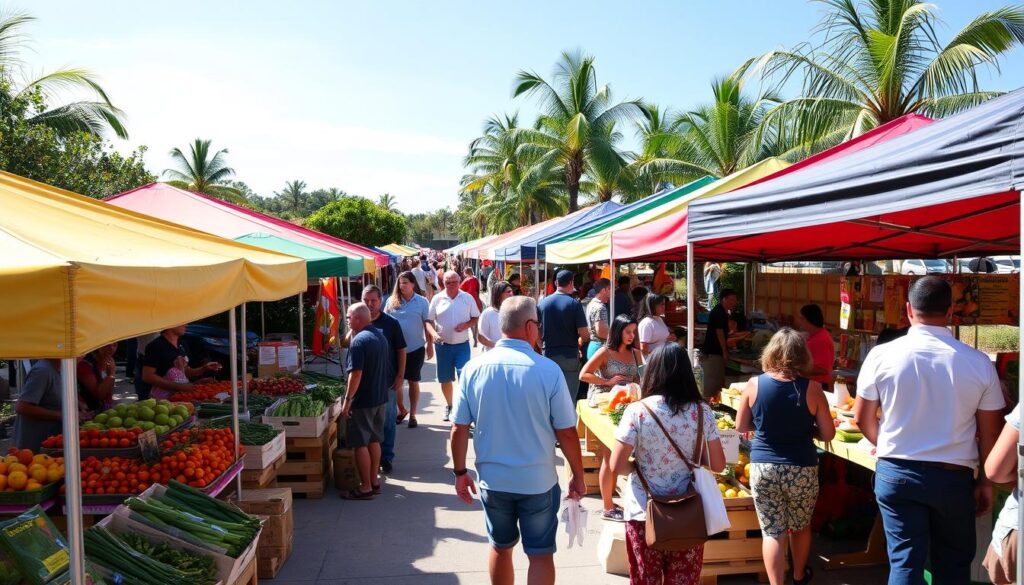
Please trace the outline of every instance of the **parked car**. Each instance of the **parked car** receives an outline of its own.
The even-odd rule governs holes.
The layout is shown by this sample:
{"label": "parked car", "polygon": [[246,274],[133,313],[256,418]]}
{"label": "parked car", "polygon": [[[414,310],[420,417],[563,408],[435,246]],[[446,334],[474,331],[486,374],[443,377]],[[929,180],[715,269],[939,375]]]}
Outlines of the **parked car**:
{"label": "parked car", "polygon": [[1012,274],[1020,272],[1020,256],[993,256],[991,259],[995,261],[997,268],[997,273],[1002,274]]}
{"label": "parked car", "polygon": [[[201,364],[211,360],[221,363],[223,367],[219,376],[225,379],[230,376],[229,345],[229,333],[227,329],[217,326],[198,323],[194,323],[187,326],[184,338],[189,350],[189,363],[194,364]],[[250,371],[255,372],[258,358],[258,344],[261,338],[255,332],[246,331],[246,344],[247,364]],[[241,358],[239,354],[239,368],[241,364]]]}
{"label": "parked car", "polygon": [[901,274],[910,275],[943,274],[951,272],[950,265],[946,260],[936,259],[913,259],[909,260],[903,260],[901,268]]}

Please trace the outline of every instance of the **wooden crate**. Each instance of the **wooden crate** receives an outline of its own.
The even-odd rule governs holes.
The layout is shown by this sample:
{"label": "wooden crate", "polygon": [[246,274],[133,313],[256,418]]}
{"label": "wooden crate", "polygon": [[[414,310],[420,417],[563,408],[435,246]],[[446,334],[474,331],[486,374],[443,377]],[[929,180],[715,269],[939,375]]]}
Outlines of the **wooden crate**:
{"label": "wooden crate", "polygon": [[257,558],[254,556],[240,573],[237,579],[233,581],[231,585],[258,585],[257,564]]}
{"label": "wooden crate", "polygon": [[318,438],[328,429],[329,413],[329,407],[317,417],[281,417],[264,415],[261,421],[285,432],[287,438]]}
{"label": "wooden crate", "polygon": [[262,489],[272,487],[276,487],[277,481],[278,471],[284,464],[286,460],[286,453],[282,450],[276,461],[271,462],[269,466],[264,469],[250,470],[246,469],[242,471],[241,476],[243,489]]}
{"label": "wooden crate", "polygon": [[272,466],[284,454],[286,445],[286,434],[282,431],[271,441],[265,445],[257,446],[246,446],[246,451],[243,457],[245,470],[262,470]]}
{"label": "wooden crate", "polygon": [[337,444],[337,424],[332,422],[319,437],[312,438],[302,437],[286,437],[286,460],[277,471],[277,486],[283,488],[291,488],[294,496],[303,496],[316,499],[323,497],[328,477],[332,469],[332,453]]}
{"label": "wooden crate", "polygon": [[705,543],[701,585],[717,585],[717,576],[739,574],[756,574],[761,582],[767,582],[767,577],[761,550],[762,542],[760,527],[753,504],[752,498],[730,498],[725,500],[727,512],[731,525],[728,531],[714,536]]}
{"label": "wooden crate", "polygon": [[290,556],[292,550],[292,546],[290,543],[284,555],[274,556],[257,555],[257,571],[259,579],[274,579]]}

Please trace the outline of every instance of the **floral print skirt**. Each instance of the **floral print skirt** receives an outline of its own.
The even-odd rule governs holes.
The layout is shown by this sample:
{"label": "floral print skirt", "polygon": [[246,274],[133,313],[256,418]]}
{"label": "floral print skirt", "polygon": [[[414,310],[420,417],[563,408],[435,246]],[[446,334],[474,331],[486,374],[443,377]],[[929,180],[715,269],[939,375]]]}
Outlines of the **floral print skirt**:
{"label": "floral print skirt", "polygon": [[819,491],[818,466],[804,466],[764,463],[752,463],[750,479],[755,508],[764,537],[777,538],[789,532],[801,531],[810,524]]}
{"label": "floral print skirt", "polygon": [[699,585],[703,562],[703,545],[682,551],[660,551],[647,548],[645,532],[646,522],[633,520],[627,522],[625,527],[626,537],[626,545],[631,585]]}

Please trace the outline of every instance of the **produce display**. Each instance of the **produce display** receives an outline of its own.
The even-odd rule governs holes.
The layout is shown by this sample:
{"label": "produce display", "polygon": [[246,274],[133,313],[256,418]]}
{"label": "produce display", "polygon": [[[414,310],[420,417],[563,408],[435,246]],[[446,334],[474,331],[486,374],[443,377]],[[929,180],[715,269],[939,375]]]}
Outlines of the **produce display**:
{"label": "produce display", "polygon": [[318,417],[323,413],[327,406],[325,402],[311,398],[309,394],[294,394],[287,397],[284,402],[275,408],[272,412],[268,412],[269,415],[276,417]]}
{"label": "produce display", "polygon": [[715,410],[714,413],[716,421],[716,425],[719,430],[726,430],[735,429],[736,425],[734,419],[730,414]]}
{"label": "produce display", "polygon": [[192,414],[191,406],[184,403],[175,403],[165,400],[148,399],[135,403],[118,405],[97,415],[90,421],[81,426],[82,430],[132,429],[139,428],[144,431],[149,430],[154,430],[159,434],[163,434],[185,422]]}
{"label": "produce display", "polygon": [[[88,430],[79,430],[79,445],[81,449],[92,448],[130,448],[138,445],[138,436],[144,431],[140,426],[129,429],[115,429],[101,430],[93,428]],[[50,449],[64,449],[63,435],[54,435],[43,441],[42,447]]]}
{"label": "produce display", "polygon": [[273,396],[280,396],[304,392],[305,386],[302,380],[289,376],[285,377],[259,378],[252,380],[247,386],[250,393]]}
{"label": "produce display", "polygon": [[218,581],[218,573],[216,565],[212,557],[192,553],[174,548],[164,542],[155,542],[144,536],[132,533],[126,533],[120,537],[127,544],[137,551],[155,560],[176,568],[200,585],[211,585]]}
{"label": "produce display", "polygon": [[158,483],[161,479],[159,471],[151,468],[139,459],[116,457],[97,458],[93,455],[82,460],[81,467],[81,483],[83,495],[130,494],[141,493],[153,483]]}
{"label": "produce display", "polygon": [[163,495],[145,499],[129,498],[125,503],[132,511],[138,513],[159,529],[170,532],[171,527],[183,531],[195,539],[213,547],[225,550],[227,555],[236,558],[252,543],[260,528],[259,520],[242,512],[235,507],[204,494],[177,481],[172,481]]}
{"label": "produce display", "polygon": [[173,480],[198,488],[206,487],[222,474],[235,462],[234,449],[234,434],[231,428],[197,428],[173,433],[159,446],[164,453],[160,463],[153,465],[152,470],[160,473],[160,483],[167,483]]}
{"label": "produce display", "polygon": [[[266,424],[243,421],[239,421],[240,443],[244,445],[257,446],[265,445],[273,440],[282,431]],[[210,424],[210,428],[231,428],[232,421],[228,420],[221,420]]]}
{"label": "produce display", "polygon": [[718,475],[718,486],[724,498],[737,498],[750,497],[749,487],[750,483],[750,462],[749,455],[745,452],[741,451],[736,464],[729,464],[724,472]]}
{"label": "produce display", "polygon": [[[205,577],[206,571],[194,567],[186,571],[179,567],[156,559],[138,550],[124,539],[103,527],[97,526],[85,530],[84,541],[86,554],[97,563],[123,578],[117,581],[127,584],[156,585],[166,584],[185,585],[192,583],[216,583],[216,575],[212,581]],[[213,560],[205,556],[211,565]]]}
{"label": "produce display", "polygon": [[231,394],[231,381],[218,381],[216,382],[197,384],[192,384],[192,390],[176,392],[173,394],[175,399],[181,401],[216,401],[218,394]]}
{"label": "produce display", "polygon": [[11,448],[8,455],[0,463],[0,491],[9,492],[17,492],[38,490],[49,484],[60,481],[64,475],[64,457],[55,458],[45,454],[35,454],[31,450]]}
{"label": "produce display", "polygon": [[[58,576],[68,568],[70,559],[66,542],[63,536],[39,506],[35,506],[11,520],[0,523],[0,543],[16,570],[25,581],[36,585],[43,585]],[[5,570],[5,574],[13,572],[10,566]]]}
{"label": "produce display", "polygon": [[345,385],[340,383],[335,382],[330,384],[324,383],[317,384],[317,386],[306,393],[314,400],[318,400],[326,404],[331,404],[344,394],[345,389]]}

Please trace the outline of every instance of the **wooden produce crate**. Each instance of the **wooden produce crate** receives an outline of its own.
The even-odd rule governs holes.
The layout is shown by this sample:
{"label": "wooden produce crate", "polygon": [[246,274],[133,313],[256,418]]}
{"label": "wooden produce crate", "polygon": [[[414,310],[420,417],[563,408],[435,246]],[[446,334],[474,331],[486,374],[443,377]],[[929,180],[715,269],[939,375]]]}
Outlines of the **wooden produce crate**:
{"label": "wooden produce crate", "polygon": [[292,489],[293,495],[317,499],[323,497],[328,475],[331,473],[332,465],[331,455],[337,444],[337,425],[333,422],[316,438],[286,436],[286,461],[278,470],[278,487]]}
{"label": "wooden produce crate", "polygon": [[731,525],[727,531],[713,536],[705,543],[701,585],[717,585],[717,576],[739,574],[756,574],[761,581],[768,582],[761,551],[762,541],[760,527],[751,496],[742,498],[728,498],[724,500]]}
{"label": "wooden produce crate", "polygon": [[245,470],[262,470],[273,466],[281,457],[285,453],[286,441],[286,432],[279,432],[275,438],[266,444],[262,445],[245,445],[245,453],[243,457]]}
{"label": "wooden produce crate", "polygon": [[318,417],[281,417],[264,414],[262,417],[262,422],[284,431],[288,438],[319,438],[328,428],[330,405]]}
{"label": "wooden produce crate", "polygon": [[284,564],[290,556],[292,552],[292,545],[290,542],[286,550],[282,555],[276,556],[265,556],[262,552],[258,552],[257,559],[258,578],[262,579],[273,579],[280,571]]}
{"label": "wooden produce crate", "polygon": [[258,585],[257,562],[257,557],[252,557],[236,578],[230,585]]}
{"label": "wooden produce crate", "polygon": [[[277,481],[278,471],[284,464],[286,460],[286,455],[283,448],[277,460],[270,463],[269,466],[263,469],[244,469],[241,475],[243,489],[260,489],[276,487]],[[283,433],[281,436],[283,441]]]}
{"label": "wooden produce crate", "polygon": [[[587,488],[586,495],[600,495],[599,471],[600,465],[600,457],[596,452],[588,451],[584,447],[582,453],[583,465],[585,473],[584,476],[584,482]],[[571,474],[571,468],[565,464],[565,472],[567,481]]]}

